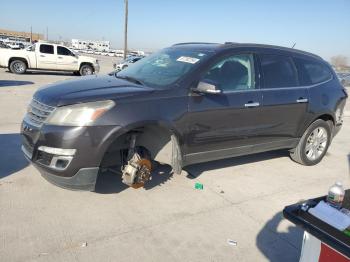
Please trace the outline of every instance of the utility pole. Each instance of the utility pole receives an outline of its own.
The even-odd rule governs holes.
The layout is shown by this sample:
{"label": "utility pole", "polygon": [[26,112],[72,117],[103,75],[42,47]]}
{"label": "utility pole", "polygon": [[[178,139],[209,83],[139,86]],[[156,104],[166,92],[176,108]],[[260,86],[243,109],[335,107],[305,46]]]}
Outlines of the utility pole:
{"label": "utility pole", "polygon": [[127,36],[128,20],[128,0],[124,0],[125,4],[125,17],[124,34],[124,60],[126,59],[127,51]]}
{"label": "utility pole", "polygon": [[30,28],[30,41],[31,45],[33,40],[32,39],[32,25]]}
{"label": "utility pole", "polygon": [[46,29],[46,40],[48,41],[49,40],[48,31],[48,26]]}

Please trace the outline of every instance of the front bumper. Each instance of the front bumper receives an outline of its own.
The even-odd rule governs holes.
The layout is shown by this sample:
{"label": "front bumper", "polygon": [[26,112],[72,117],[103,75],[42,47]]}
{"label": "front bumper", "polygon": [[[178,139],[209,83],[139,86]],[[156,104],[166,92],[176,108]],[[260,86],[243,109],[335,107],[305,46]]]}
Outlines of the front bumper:
{"label": "front bumper", "polygon": [[[115,138],[115,134],[120,130],[120,126],[104,126],[76,127],[43,125],[41,128],[35,127],[24,121],[21,126],[22,144],[22,149],[26,157],[39,171],[44,178],[55,185],[65,188],[76,190],[84,190],[93,191],[98,177],[99,167],[105,152],[110,144]],[[68,156],[57,155],[53,152],[49,153],[38,149],[43,147],[63,149],[75,149],[75,153],[66,164],[62,166],[62,162],[57,166],[53,166],[52,163],[58,163],[56,159],[64,159]]]}
{"label": "front bumper", "polygon": [[98,167],[90,168],[83,168],[81,169],[75,174],[71,177],[63,177],[55,175],[43,169],[38,166],[36,166],[39,171],[44,178],[51,183],[55,185],[66,189],[77,190],[90,191],[94,191],[96,183],[99,170],[99,168]]}

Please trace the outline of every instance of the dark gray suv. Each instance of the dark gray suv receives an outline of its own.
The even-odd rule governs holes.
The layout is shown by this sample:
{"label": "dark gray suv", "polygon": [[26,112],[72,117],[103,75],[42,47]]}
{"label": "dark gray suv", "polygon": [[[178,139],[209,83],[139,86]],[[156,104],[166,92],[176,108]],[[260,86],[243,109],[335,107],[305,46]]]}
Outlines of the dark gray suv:
{"label": "dark gray suv", "polygon": [[104,76],[91,76],[52,84],[36,92],[22,124],[23,152],[47,180],[57,185],[71,189],[94,190],[99,171],[102,167],[117,167],[120,171],[124,184],[138,188],[150,179],[155,162],[170,164],[174,173],[181,173],[182,168],[190,164],[278,149],[289,150],[292,159],[300,164],[309,165],[317,164],[324,156],[334,136],[340,129],[347,94],[330,65],[318,56],[298,50],[274,46],[230,43],[222,44],[200,43],[183,43],[164,49],[145,58],[118,73],[114,72]]}

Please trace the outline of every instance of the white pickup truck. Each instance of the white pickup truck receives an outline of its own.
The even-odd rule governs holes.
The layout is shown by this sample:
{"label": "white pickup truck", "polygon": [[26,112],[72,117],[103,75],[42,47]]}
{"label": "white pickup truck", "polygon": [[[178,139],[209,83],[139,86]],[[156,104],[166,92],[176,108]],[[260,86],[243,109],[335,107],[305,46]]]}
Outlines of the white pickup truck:
{"label": "white pickup truck", "polygon": [[70,71],[77,75],[87,75],[99,72],[100,66],[99,68],[98,60],[92,57],[82,56],[75,53],[68,48],[57,44],[43,43],[39,42],[27,48],[22,50],[0,49],[0,67],[7,67],[12,73],[21,74],[25,73],[27,69],[58,71]]}

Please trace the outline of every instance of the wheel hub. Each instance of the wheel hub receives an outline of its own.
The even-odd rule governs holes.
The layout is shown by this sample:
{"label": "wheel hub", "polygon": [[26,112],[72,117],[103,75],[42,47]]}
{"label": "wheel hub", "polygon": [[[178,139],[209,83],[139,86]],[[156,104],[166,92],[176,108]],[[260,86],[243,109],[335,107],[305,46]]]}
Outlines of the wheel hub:
{"label": "wheel hub", "polygon": [[135,178],[135,182],[130,186],[136,189],[144,186],[145,182],[147,182],[151,177],[152,164],[151,163],[148,159],[143,159],[139,160],[137,164],[138,164],[139,168],[138,172]]}
{"label": "wheel hub", "polygon": [[17,72],[22,72],[24,69],[23,65],[20,63],[16,63],[15,62],[14,67]]}
{"label": "wheel hub", "polygon": [[146,182],[150,180],[151,180],[152,164],[150,160],[146,158],[142,157],[137,153],[134,153],[133,157],[128,161],[127,165],[124,166],[122,170],[122,182],[127,185],[134,188],[138,188],[143,187]]}
{"label": "wheel hub", "polygon": [[306,142],[305,149],[305,153],[308,159],[313,161],[316,160],[321,157],[322,153],[323,154],[326,147],[328,141],[328,137],[326,129],[322,127],[318,127],[312,131],[309,136]]}
{"label": "wheel hub", "polygon": [[86,75],[91,75],[92,73],[91,69],[89,68],[83,68],[83,74]]}

